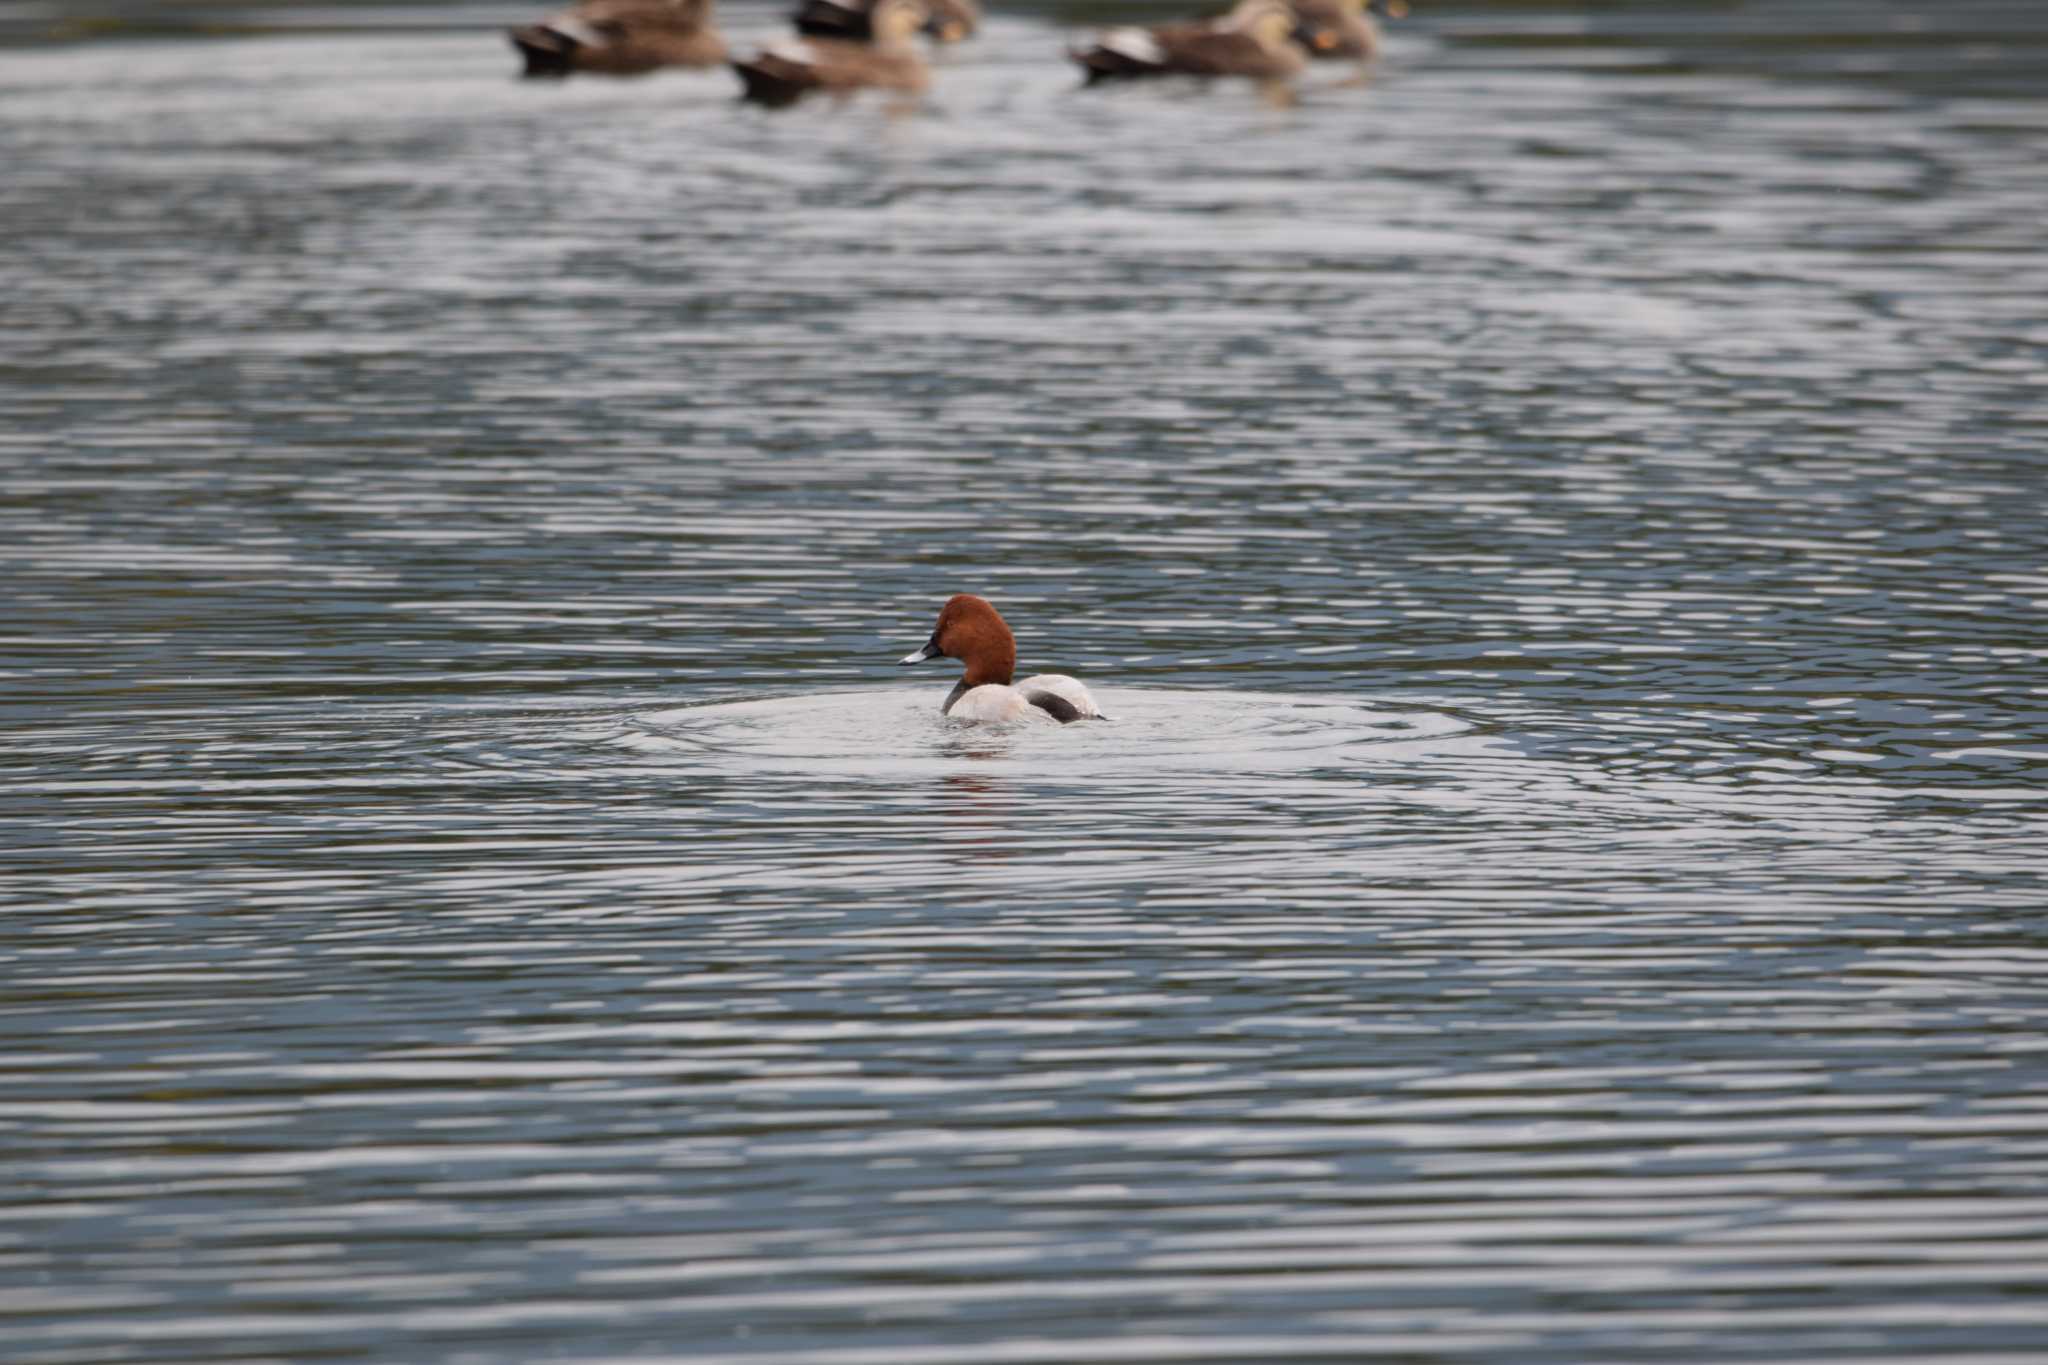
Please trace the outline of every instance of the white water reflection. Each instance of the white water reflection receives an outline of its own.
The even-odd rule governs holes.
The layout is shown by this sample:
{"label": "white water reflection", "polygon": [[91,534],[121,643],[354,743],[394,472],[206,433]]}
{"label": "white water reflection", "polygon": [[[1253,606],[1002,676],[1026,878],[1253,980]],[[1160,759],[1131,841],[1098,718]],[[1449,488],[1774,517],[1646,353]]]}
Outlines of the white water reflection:
{"label": "white water reflection", "polygon": [[1445,714],[1382,707],[1325,695],[1292,696],[1215,690],[1094,688],[1108,720],[1071,726],[1035,723],[978,727],[939,715],[944,688],[899,686],[885,689],[827,690],[792,698],[722,703],[650,714],[618,742],[641,754],[698,754],[740,771],[800,770],[874,772],[880,767],[905,777],[955,774],[962,756],[998,763],[1005,776],[1085,782],[1141,769],[1181,767],[1216,772],[1265,769],[1297,774],[1348,761],[1395,761],[1443,754],[1445,740],[1469,732],[1471,724]]}

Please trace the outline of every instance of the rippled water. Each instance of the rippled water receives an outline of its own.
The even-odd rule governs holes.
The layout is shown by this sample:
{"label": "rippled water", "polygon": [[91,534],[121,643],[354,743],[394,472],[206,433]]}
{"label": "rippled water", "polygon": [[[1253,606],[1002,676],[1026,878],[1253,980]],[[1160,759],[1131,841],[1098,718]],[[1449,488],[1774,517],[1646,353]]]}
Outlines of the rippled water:
{"label": "rippled water", "polygon": [[[1076,92],[1059,45],[1108,11],[1006,12],[943,63],[928,108],[739,109],[720,73],[532,88],[490,25],[543,7],[0,6],[0,35],[105,39],[0,50],[0,572],[0,765],[0,1352],[11,1361],[717,1359],[825,1364],[1164,1360],[2037,1359],[2048,1334],[2048,936],[2047,311],[2048,17],[2034,4],[1784,4],[1423,6],[1370,84],[1320,72],[1292,108],[1231,88]],[[898,670],[952,591],[991,595],[1018,629],[1022,664],[1088,678],[1114,722],[992,733],[940,720],[946,669]],[[736,38],[773,32],[772,9],[736,10]]]}

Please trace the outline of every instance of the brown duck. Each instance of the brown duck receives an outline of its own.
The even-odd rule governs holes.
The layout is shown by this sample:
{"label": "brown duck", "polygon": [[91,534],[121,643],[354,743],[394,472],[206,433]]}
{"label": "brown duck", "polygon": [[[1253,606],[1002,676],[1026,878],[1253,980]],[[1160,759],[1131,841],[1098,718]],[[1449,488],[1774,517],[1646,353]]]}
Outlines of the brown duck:
{"label": "brown duck", "polygon": [[1382,14],[1395,18],[1405,17],[1408,7],[1404,0],[1289,0],[1298,20],[1292,36],[1313,58],[1370,61],[1379,53],[1383,37],[1373,15]]}
{"label": "brown duck", "polygon": [[929,86],[929,69],[913,38],[930,17],[924,0],[875,0],[870,16],[871,41],[865,43],[833,38],[797,38],[769,45],[751,58],[731,64],[744,83],[743,99],[774,107],[785,106],[819,90],[844,96],[862,88],[878,88],[915,96]]}
{"label": "brown duck", "polygon": [[1219,19],[1146,28],[1128,27],[1104,31],[1091,48],[1069,50],[1069,57],[1083,67],[1088,85],[1107,80],[1178,74],[1202,76],[1241,76],[1267,82],[1290,81],[1306,67],[1306,50],[1292,38],[1299,20],[1286,0],[1245,0]]}
{"label": "brown duck", "polygon": [[[876,0],[803,0],[791,18],[799,32],[807,36],[869,42],[872,37],[871,20]],[[931,16],[923,28],[927,36],[937,43],[953,43],[973,35],[980,25],[982,14],[978,0],[925,0]]]}
{"label": "brown duck", "polygon": [[536,23],[509,29],[510,40],[525,60],[526,77],[565,77],[573,73],[638,75],[668,66],[700,67],[718,65],[727,59],[727,46],[712,22],[712,0],[586,0]]}

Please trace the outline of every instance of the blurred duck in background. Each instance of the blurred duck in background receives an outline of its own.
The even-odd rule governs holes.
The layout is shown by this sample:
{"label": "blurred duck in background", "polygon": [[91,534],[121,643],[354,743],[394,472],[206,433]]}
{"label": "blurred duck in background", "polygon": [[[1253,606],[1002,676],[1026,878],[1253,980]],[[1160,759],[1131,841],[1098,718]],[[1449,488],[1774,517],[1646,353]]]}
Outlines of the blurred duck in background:
{"label": "blurred duck in background", "polygon": [[821,91],[843,96],[865,88],[887,89],[911,97],[922,93],[929,85],[929,68],[913,39],[932,17],[924,0],[875,0],[868,13],[869,41],[863,42],[840,38],[795,38],[768,45],[750,58],[731,63],[745,85],[743,99],[773,107],[787,106],[809,94]]}
{"label": "blurred duck in background", "polygon": [[[859,42],[872,41],[872,17],[878,0],[804,0],[791,17],[798,32],[806,36]],[[925,0],[930,16],[923,29],[927,36],[937,43],[953,43],[973,35],[981,25],[982,13],[978,0]]]}
{"label": "blurred duck in background", "polygon": [[1154,27],[1124,27],[1103,31],[1091,47],[1069,50],[1069,57],[1083,68],[1089,86],[1103,81],[1180,74],[1208,77],[1241,76],[1274,85],[1294,79],[1307,66],[1307,49],[1294,37],[1302,21],[1286,0],[1244,0],[1220,18]]}
{"label": "blurred duck in background", "polygon": [[1298,20],[1292,36],[1314,59],[1347,59],[1365,63],[1378,55],[1383,36],[1374,16],[1379,13],[1399,20],[1409,12],[1405,0],[1289,0]]}
{"label": "blurred duck in background", "polygon": [[585,0],[537,22],[511,29],[508,37],[524,59],[526,77],[565,77],[575,72],[623,76],[639,75],[664,67],[707,67],[725,62],[728,46],[713,24],[712,0]]}

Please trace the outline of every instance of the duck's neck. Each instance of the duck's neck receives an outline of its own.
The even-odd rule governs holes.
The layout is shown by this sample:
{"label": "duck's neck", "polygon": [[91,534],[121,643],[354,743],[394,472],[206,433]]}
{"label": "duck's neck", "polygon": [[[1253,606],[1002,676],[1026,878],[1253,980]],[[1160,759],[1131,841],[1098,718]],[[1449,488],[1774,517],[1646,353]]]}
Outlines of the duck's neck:
{"label": "duck's neck", "polygon": [[978,658],[967,665],[960,681],[965,688],[989,684],[1010,685],[1014,674],[1015,657],[1013,648],[998,655]]}

